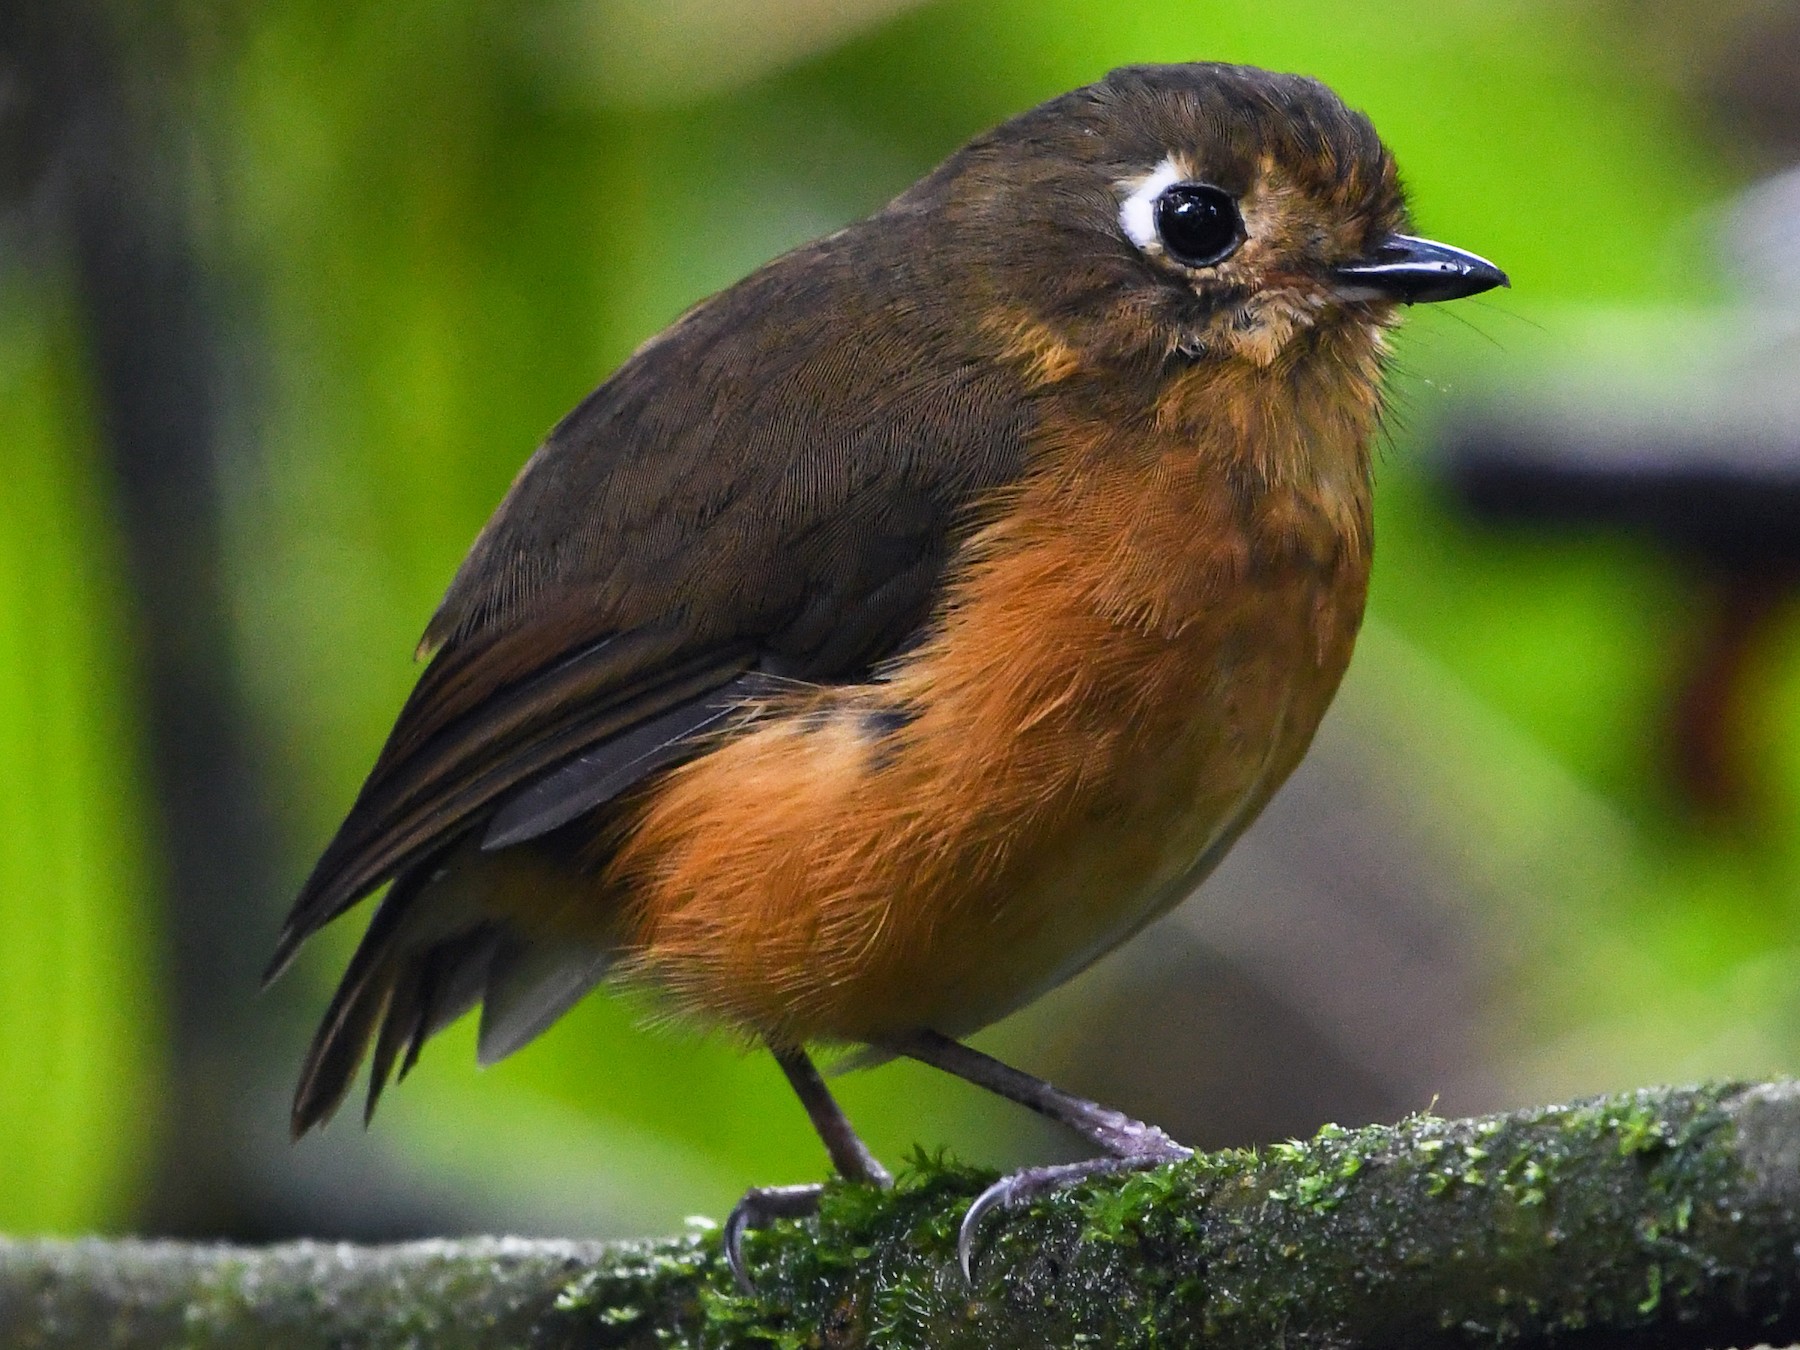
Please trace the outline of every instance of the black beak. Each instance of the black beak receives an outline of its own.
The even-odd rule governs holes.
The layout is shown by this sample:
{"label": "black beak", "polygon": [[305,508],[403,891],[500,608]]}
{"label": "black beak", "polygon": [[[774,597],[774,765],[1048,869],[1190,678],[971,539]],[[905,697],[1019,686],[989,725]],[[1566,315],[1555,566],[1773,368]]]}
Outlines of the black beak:
{"label": "black beak", "polygon": [[1439,302],[1472,296],[1510,283],[1505,273],[1478,255],[1430,240],[1404,235],[1392,235],[1370,257],[1335,267],[1330,274],[1339,287],[1340,298],[1350,301],[1384,300],[1409,304]]}

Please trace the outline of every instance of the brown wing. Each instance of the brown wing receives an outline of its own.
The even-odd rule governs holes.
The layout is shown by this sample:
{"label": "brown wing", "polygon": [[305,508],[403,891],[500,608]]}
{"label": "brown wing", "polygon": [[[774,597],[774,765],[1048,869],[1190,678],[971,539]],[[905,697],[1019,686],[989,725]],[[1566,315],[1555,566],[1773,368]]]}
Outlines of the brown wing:
{"label": "brown wing", "polygon": [[[518,845],[596,806],[681,757],[759,679],[856,680],[903,646],[928,618],[944,567],[982,500],[1022,471],[1032,410],[1015,374],[973,350],[969,336],[936,328],[917,295],[944,278],[894,260],[931,257],[936,242],[905,237],[927,226],[914,214],[886,214],[783,258],[696,309],[643,349],[551,432],[473,547],[425,636],[439,650],[406,704],[360,795],[296,901],[270,969],[277,974],[308,935],[389,879],[413,877],[389,896],[315,1043],[308,1078],[333,1065],[312,1093],[311,1119],[330,1107],[392,998],[405,1004],[415,1049],[445,1011],[406,988],[425,976],[374,946],[402,947],[404,897],[426,888],[428,864],[478,831],[486,849]],[[436,981],[468,1005],[481,991],[447,970]]]}
{"label": "brown wing", "polygon": [[593,746],[713,692],[755,663],[754,650],[742,641],[684,659],[678,633],[653,631],[598,638],[560,655],[538,670],[525,665],[533,638],[543,641],[545,630],[525,626],[481,645],[442,652],[415,688],[349,815],[316,865],[281,934],[268,976],[278,975],[307,936],[390,878],[456,840],[513,790]]}

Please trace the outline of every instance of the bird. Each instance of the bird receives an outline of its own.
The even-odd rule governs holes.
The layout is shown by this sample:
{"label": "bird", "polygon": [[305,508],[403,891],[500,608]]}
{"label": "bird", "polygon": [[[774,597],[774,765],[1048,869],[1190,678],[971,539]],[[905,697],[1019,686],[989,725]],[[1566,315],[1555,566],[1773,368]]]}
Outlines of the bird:
{"label": "bird", "polygon": [[[838,1175],[875,1186],[892,1180],[837,1105],[818,1063],[912,1058],[1004,1096],[1077,1132],[1097,1156],[1003,1176],[967,1208],[957,1244],[966,1277],[984,1216],[1080,1181],[1189,1156],[1160,1128],[1066,1092],[963,1043],[1124,943],[1197,887],[1301,760],[1347,666],[1364,609],[1372,552],[1372,467],[1391,332],[1403,306],[1469,297],[1509,281],[1481,256],[1413,234],[1396,163],[1370,121],[1318,80],[1238,65],[1198,62],[1124,67],[979,134],[876,213],[771,261],[655,334],[547,434],[471,547],[418,646],[426,664],[346,817],[297,895],[267,972],[274,979],[312,933],[385,886],[305,1057],[291,1111],[295,1138],[332,1116],[370,1059],[365,1118],[430,1037],[479,1005],[479,1061],[511,1055],[604,982],[649,988],[667,1013],[770,1050],[805,1108]],[[725,1225],[726,1256],[746,1289],[745,1233],[817,1209],[820,1185],[750,1188]]]}

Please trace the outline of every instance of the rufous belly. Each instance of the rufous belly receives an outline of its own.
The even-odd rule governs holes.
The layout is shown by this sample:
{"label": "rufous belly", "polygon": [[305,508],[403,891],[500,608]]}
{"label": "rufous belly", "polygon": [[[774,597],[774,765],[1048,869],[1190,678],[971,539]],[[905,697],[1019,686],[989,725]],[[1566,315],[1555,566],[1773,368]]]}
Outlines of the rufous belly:
{"label": "rufous belly", "polygon": [[[1149,629],[1080,603],[1012,604],[1005,615],[958,612],[936,640],[884,682],[803,698],[671,776],[636,821],[612,873],[633,895],[630,941],[641,969],[688,1010],[781,1042],[867,1042],[924,1026],[957,1036],[996,1020],[1099,958],[1181,898],[1214,863],[1298,761],[1341,674],[1361,604],[1361,577],[1341,587],[1303,567],[1250,586],[1231,611]],[[1335,614],[1321,643],[1320,605]]]}

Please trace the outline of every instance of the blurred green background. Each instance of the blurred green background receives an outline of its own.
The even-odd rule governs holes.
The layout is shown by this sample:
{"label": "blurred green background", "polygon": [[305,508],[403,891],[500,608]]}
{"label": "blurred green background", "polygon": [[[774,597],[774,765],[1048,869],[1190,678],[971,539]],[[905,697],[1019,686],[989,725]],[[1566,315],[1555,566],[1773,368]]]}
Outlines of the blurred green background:
{"label": "blurred green background", "polygon": [[[815,1177],[824,1159],[772,1064],[723,1042],[643,1026],[644,1006],[598,996],[514,1060],[477,1074],[467,1027],[443,1037],[365,1136],[352,1118],[290,1147],[284,1094],[361,917],[331,932],[272,994],[255,983],[284,905],[350,799],[415,673],[408,654],[464,549],[544,430],[650,333],[771,255],[876,207],[977,130],[1121,63],[1215,57],[1319,75],[1372,115],[1404,166],[1421,230],[1488,255],[1511,271],[1512,292],[1410,316],[1382,470],[1375,602],[1357,665],[1310,766],[1216,882],[1151,938],[988,1036],[983,1043],[1205,1143],[1242,1142],[1428,1107],[1455,1113],[1698,1075],[1766,1075],[1800,1068],[1800,637],[1790,604],[1765,626],[1735,689],[1730,800],[1697,800],[1670,771],[1669,707],[1714,603],[1713,579],[1639,535],[1495,528],[1468,521],[1430,469],[1435,430],[1473,395],[1517,401],[1566,370],[1652,362],[1680,392],[1685,334],[1742,304],[1718,255],[1723,203],[1758,174],[1800,156],[1800,111],[1765,74],[1800,52],[1789,7],[1756,4],[1209,0],[863,0],[459,0],[83,3],[25,0],[0,19],[0,863],[0,1230],[379,1234],[500,1228],[609,1234],[668,1230],[690,1213],[722,1214],[744,1185]],[[842,1080],[846,1107],[890,1161],[921,1144],[1000,1164],[1065,1147],[1014,1112],[916,1068],[895,1065]]]}

